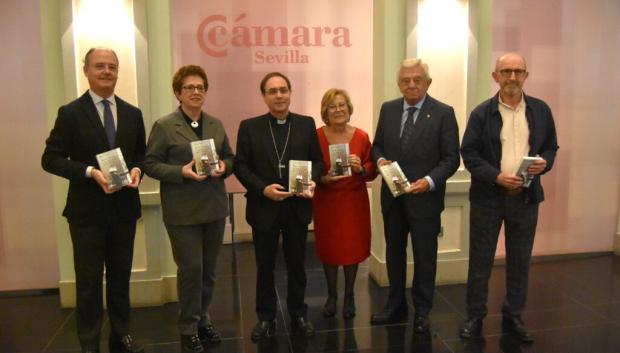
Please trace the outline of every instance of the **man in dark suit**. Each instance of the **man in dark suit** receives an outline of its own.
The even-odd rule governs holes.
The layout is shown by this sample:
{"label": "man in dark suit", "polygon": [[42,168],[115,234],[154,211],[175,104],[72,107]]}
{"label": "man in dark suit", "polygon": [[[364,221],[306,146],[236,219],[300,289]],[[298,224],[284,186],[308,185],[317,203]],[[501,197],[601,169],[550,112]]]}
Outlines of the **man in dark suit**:
{"label": "man in dark suit", "polygon": [[[131,271],[136,221],[141,215],[138,187],[141,179],[141,166],[145,152],[145,131],[141,111],[113,94],[117,80],[119,63],[114,51],[103,48],[92,48],[85,55],[83,71],[88,80],[90,89],[78,99],[60,108],[55,125],[46,141],[46,147],[42,157],[42,166],[48,172],[69,179],[69,188],[66,205],[63,214],[68,220],[73,246],[77,304],[76,312],[78,335],[83,352],[99,352],[100,332],[103,320],[102,278],[105,266],[107,288],[106,296],[111,328],[109,343],[110,352],[144,352],[129,336],[129,282]],[[131,176],[131,183],[120,190],[110,188],[101,170],[97,169],[96,155],[118,147],[120,147]]]}
{"label": "man in dark suit", "polygon": [[[504,331],[514,334],[516,338],[526,343],[533,343],[533,337],[523,322],[521,314],[525,306],[528,288],[529,267],[537,223],[539,205],[544,199],[540,176],[552,169],[558,148],[555,124],[549,106],[541,100],[524,94],[523,87],[528,75],[525,59],[519,53],[507,53],[498,58],[493,76],[500,88],[496,95],[482,103],[472,111],[464,135],[461,150],[465,167],[471,172],[470,205],[470,251],[467,290],[467,304],[468,318],[460,329],[460,336],[464,338],[480,337],[483,319],[487,313],[488,284],[494,260],[499,233],[503,223],[505,231],[506,265],[506,294],[502,308],[502,326]],[[537,156],[541,158],[532,164],[524,175],[517,175],[523,156]],[[524,180],[530,180],[529,186],[525,184]]]}
{"label": "man in dark suit", "polygon": [[[260,87],[263,98],[270,111],[266,114],[242,121],[238,131],[235,165],[235,175],[247,190],[246,218],[252,229],[257,266],[256,310],[259,321],[252,331],[252,339],[256,341],[274,334],[276,326],[277,297],[274,280],[274,270],[279,236],[282,232],[283,251],[288,273],[287,305],[293,330],[304,336],[314,336],[314,328],[307,318],[307,306],[304,301],[306,282],[304,263],[308,226],[312,218],[312,197],[314,188],[322,173],[323,161],[313,118],[296,114],[289,111],[291,88],[289,79],[281,73],[273,72],[266,75],[261,82]],[[288,192],[288,165],[290,160],[312,161],[312,179],[309,191],[296,194]]]}
{"label": "man in dark suit", "polygon": [[437,238],[441,228],[441,213],[444,208],[444,199],[447,180],[459,167],[459,153],[458,128],[453,108],[429,96],[427,91],[432,81],[428,72],[428,66],[419,59],[407,59],[401,62],[397,78],[398,85],[403,97],[382,104],[373,147],[373,157],[379,167],[396,160],[411,184],[402,197],[393,197],[384,180],[381,191],[381,200],[386,246],[386,256],[389,284],[389,296],[385,307],[371,317],[371,324],[385,324],[402,320],[408,315],[408,307],[405,294],[407,258],[407,235],[411,233],[414,261],[414,276],[412,288],[412,297],[415,310],[414,329],[416,333],[425,333],[429,331],[428,315],[432,307],[435,282],[438,244]]}

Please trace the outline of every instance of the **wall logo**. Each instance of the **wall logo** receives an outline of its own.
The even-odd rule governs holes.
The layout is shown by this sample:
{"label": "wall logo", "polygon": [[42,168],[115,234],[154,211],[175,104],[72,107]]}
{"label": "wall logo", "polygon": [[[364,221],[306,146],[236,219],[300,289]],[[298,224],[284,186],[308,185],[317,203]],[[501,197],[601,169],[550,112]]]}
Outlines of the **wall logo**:
{"label": "wall logo", "polygon": [[349,27],[312,26],[297,26],[293,27],[260,25],[254,26],[243,25],[243,20],[247,18],[246,13],[242,13],[230,23],[228,18],[223,15],[212,15],[203,19],[197,29],[197,39],[201,50],[210,56],[218,58],[227,57],[231,48],[261,48],[254,52],[254,62],[260,64],[281,64],[309,63],[310,59],[309,54],[304,52],[304,49],[316,47],[325,47],[344,48],[352,46]]}

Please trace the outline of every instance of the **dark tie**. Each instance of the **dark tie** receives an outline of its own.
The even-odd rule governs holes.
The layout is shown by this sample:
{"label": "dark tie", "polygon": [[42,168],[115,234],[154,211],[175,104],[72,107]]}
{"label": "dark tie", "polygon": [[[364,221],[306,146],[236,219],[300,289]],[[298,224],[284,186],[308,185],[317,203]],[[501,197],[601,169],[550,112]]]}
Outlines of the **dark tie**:
{"label": "dark tie", "polygon": [[414,125],[414,117],[413,119],[414,112],[418,109],[415,107],[406,108],[408,112],[407,114],[407,118],[404,125],[400,140],[401,144],[401,151],[408,147],[410,142],[413,135]]}
{"label": "dark tie", "polygon": [[110,148],[113,148],[115,144],[115,127],[113,115],[110,107],[110,103],[108,100],[104,99],[102,102],[104,106],[104,126],[105,130],[108,140]]}

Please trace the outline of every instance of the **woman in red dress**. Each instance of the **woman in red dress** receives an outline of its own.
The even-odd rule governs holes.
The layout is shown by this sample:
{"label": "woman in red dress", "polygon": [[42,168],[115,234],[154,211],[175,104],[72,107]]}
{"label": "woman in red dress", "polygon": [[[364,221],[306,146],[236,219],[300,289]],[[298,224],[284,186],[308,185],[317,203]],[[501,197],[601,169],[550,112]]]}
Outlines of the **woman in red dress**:
{"label": "woman in red dress", "polygon": [[348,319],[355,317],[354,285],[359,263],[365,260],[370,254],[370,209],[366,182],[374,179],[377,173],[371,160],[371,143],[366,132],[349,124],[353,108],[346,90],[331,88],[324,94],[321,104],[321,116],[326,125],[318,129],[318,135],[325,165],[331,166],[332,162],[330,158],[329,145],[348,144],[349,152],[348,161],[353,175],[347,176],[333,176],[334,168],[327,167],[313,198],[314,226],[317,255],[323,263],[328,289],[328,297],[323,309],[323,316],[328,317],[335,315],[337,299],[337,275],[339,266],[343,266],[345,281],[345,292],[343,308],[343,318]]}

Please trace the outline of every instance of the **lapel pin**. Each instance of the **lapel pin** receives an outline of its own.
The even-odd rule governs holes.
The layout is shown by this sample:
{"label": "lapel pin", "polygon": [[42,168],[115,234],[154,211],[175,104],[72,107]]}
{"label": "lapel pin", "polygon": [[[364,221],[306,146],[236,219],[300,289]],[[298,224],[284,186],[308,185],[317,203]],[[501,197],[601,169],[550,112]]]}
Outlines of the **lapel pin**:
{"label": "lapel pin", "polygon": [[427,114],[426,117],[429,118],[432,116],[429,114]]}

